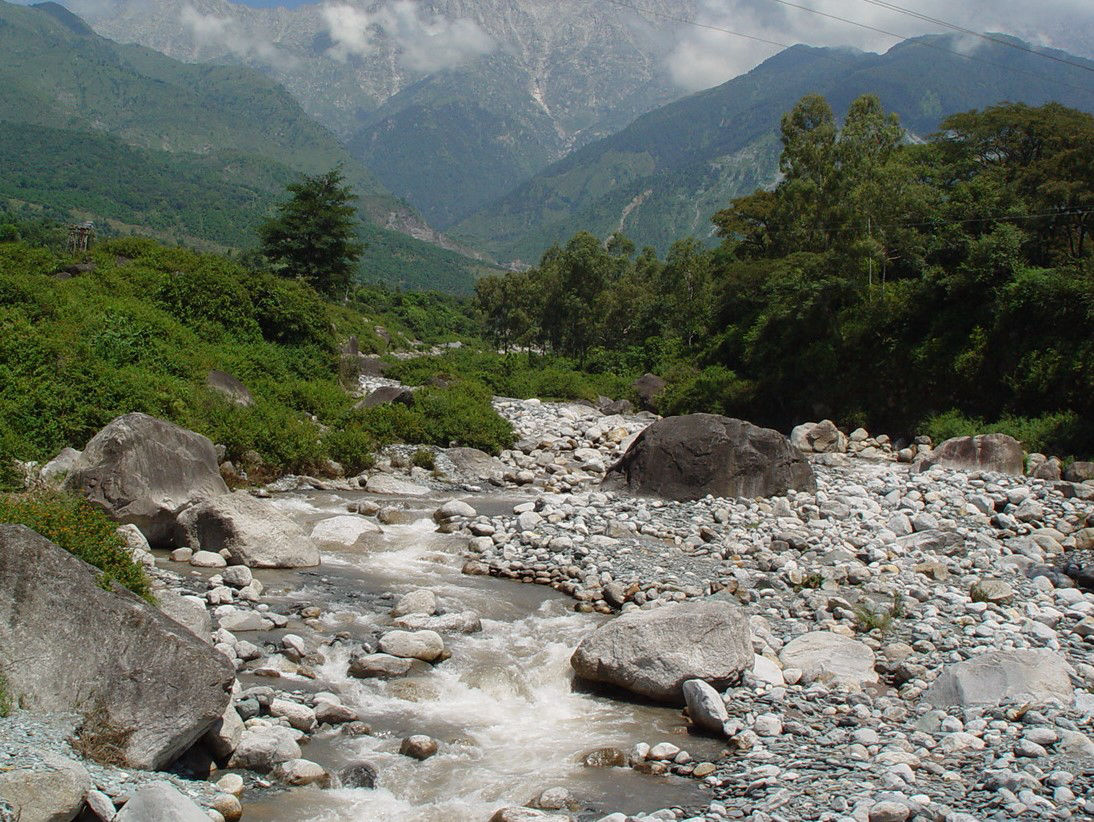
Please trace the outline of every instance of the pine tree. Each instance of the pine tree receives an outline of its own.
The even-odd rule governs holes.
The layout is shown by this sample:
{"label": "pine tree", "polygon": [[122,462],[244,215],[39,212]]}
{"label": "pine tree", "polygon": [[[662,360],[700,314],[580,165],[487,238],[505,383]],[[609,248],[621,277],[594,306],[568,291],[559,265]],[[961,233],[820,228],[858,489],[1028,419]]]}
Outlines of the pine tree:
{"label": "pine tree", "polygon": [[277,273],[305,281],[322,293],[332,296],[343,295],[351,282],[365,245],[357,239],[356,197],[346,185],[340,169],[334,169],[324,174],[304,177],[300,182],[290,184],[286,189],[294,196],[279,206],[277,216],[266,221],[259,229],[262,251]]}

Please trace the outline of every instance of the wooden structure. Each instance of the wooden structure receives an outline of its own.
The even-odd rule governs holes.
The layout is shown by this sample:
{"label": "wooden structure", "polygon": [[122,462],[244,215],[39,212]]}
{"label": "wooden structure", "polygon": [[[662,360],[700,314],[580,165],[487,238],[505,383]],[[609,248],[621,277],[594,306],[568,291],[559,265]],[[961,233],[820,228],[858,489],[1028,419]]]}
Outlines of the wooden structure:
{"label": "wooden structure", "polygon": [[88,251],[91,244],[94,240],[95,236],[94,222],[88,221],[82,223],[70,225],[68,228],[69,235],[68,242],[68,248],[70,252],[75,253]]}

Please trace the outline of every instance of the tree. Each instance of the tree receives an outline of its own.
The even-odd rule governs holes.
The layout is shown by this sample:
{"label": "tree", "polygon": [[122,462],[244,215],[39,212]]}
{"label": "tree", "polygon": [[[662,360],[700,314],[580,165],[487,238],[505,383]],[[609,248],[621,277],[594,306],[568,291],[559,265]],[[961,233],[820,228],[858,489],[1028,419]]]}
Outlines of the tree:
{"label": "tree", "polygon": [[305,281],[321,292],[331,296],[344,294],[350,285],[365,245],[357,239],[356,209],[352,204],[358,199],[346,185],[340,169],[334,169],[324,174],[304,177],[301,181],[286,186],[293,197],[278,207],[277,216],[266,221],[259,229],[262,251],[276,273]]}

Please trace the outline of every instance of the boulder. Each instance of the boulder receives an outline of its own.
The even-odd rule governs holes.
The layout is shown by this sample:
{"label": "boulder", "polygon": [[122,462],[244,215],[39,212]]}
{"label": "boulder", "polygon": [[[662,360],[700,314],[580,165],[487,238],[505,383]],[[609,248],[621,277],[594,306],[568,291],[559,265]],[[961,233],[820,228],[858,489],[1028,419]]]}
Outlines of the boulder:
{"label": "boulder", "polygon": [[355,405],[355,409],[366,409],[393,403],[397,403],[408,406],[412,405],[414,401],[413,391],[403,386],[383,386],[373,390]]}
{"label": "boulder", "polygon": [[248,407],[253,405],[253,397],[245,385],[232,375],[218,370],[211,370],[206,379],[206,386],[212,390],[223,395],[232,402],[240,406]]}
{"label": "boulder", "polygon": [[363,536],[382,533],[381,526],[361,516],[349,515],[340,515],[321,520],[315,524],[311,532],[311,539],[320,544],[325,544],[340,547],[350,547],[357,546]]}
{"label": "boulder", "polygon": [[438,749],[438,742],[430,737],[425,735],[413,735],[403,739],[400,748],[400,754],[419,760],[425,760],[437,753]]}
{"label": "boulder", "polygon": [[460,500],[450,500],[443,505],[434,512],[433,517],[434,521],[439,523],[454,518],[473,518],[477,515],[475,509],[467,503]]}
{"label": "boulder", "polygon": [[499,460],[480,450],[466,447],[455,447],[442,450],[436,464],[448,473],[454,474],[460,479],[470,482],[483,482],[500,481],[506,470],[505,465]]}
{"label": "boulder", "polygon": [[921,471],[937,467],[968,471],[981,470],[1022,476],[1024,472],[1024,454],[1021,444],[1009,435],[993,434],[959,437],[948,439],[932,450],[921,464]]}
{"label": "boulder", "polygon": [[79,762],[51,753],[43,751],[37,752],[42,762],[32,767],[3,768],[0,772],[0,799],[7,802],[17,822],[70,822],[75,819],[84,803],[84,796],[93,789],[92,781],[85,767]]}
{"label": "boulder", "polygon": [[640,433],[621,459],[609,469],[607,483],[622,482],[631,492],[678,500],[696,500],[709,494],[721,497],[765,497],[785,495],[788,490],[816,490],[815,476],[803,454],[779,432],[736,419],[710,414],[693,414],[668,418],[654,423]]}
{"label": "boulder", "polygon": [[317,785],[321,787],[329,787],[331,783],[331,776],[321,765],[309,760],[299,758],[280,763],[271,770],[271,776],[286,785],[295,786]]}
{"label": "boulder", "polygon": [[720,687],[736,682],[742,672],[752,668],[753,656],[748,618],[742,611],[726,602],[711,600],[676,604],[647,611],[633,611],[607,622],[582,641],[571,658],[571,664],[579,677],[587,681],[615,686],[654,700],[678,704],[683,701],[683,684],[695,678]]}
{"label": "boulder", "polygon": [[924,700],[939,708],[954,706],[964,707],[994,705],[1010,700],[1039,703],[1054,700],[1069,704],[1075,693],[1070,678],[1073,669],[1061,655],[1046,649],[1031,650],[989,651],[964,661],[946,666],[924,694]]}
{"label": "boulder", "polygon": [[780,660],[784,668],[793,668],[802,671],[802,680],[806,683],[817,681],[827,684],[856,688],[860,688],[864,685],[878,682],[873,651],[865,643],[827,631],[816,631],[797,637],[785,645],[780,654]]}
{"label": "boulder", "polygon": [[229,763],[230,768],[251,770],[260,773],[268,773],[279,764],[300,758],[301,752],[294,733],[288,728],[278,725],[264,727],[258,726],[244,730]]}
{"label": "boulder", "polygon": [[172,424],[141,413],[131,413],[115,419],[94,436],[72,468],[64,483],[64,488],[84,496],[118,522],[135,524],[154,547],[171,547],[177,544],[177,517],[181,511],[199,499],[227,494],[228,490],[220,474],[213,444],[205,437]]}
{"label": "boulder", "polygon": [[1094,462],[1076,461],[1067,466],[1063,473],[1063,479],[1076,483],[1094,481]]}
{"label": "boulder", "polygon": [[392,617],[399,617],[411,614],[422,614],[430,616],[436,613],[438,607],[436,597],[429,589],[419,589],[410,592],[401,597],[391,612]]}
{"label": "boulder", "polygon": [[0,662],[11,693],[30,711],[86,713],[113,729],[127,731],[122,747],[123,758],[130,767],[153,769],[165,766],[187,749],[223,716],[236,671],[223,655],[139,597],[116,586],[107,591],[99,585],[100,572],[23,526],[1,525],[0,529],[0,648],[19,649],[18,664]]}
{"label": "boulder", "polygon": [[343,788],[361,788],[370,789],[374,788],[378,777],[378,772],[375,766],[368,762],[358,761],[345,766],[339,773],[339,779]]}
{"label": "boulder", "polygon": [[204,736],[205,743],[213,757],[222,762],[227,761],[238,747],[245,730],[244,724],[235,707],[229,705],[225,710],[221,719],[216,722]]}
{"label": "boulder", "polygon": [[571,822],[571,815],[564,813],[553,813],[543,810],[526,807],[508,806],[497,810],[490,818],[489,822]]}
{"label": "boulder", "polygon": [[270,505],[242,491],[202,500],[179,515],[179,524],[191,548],[214,552],[227,549],[232,564],[241,564],[253,568],[289,568],[317,566],[320,562],[319,550],[313,541],[293,520]]}
{"label": "boulder", "polygon": [[67,446],[55,457],[44,465],[39,472],[39,479],[45,484],[51,487],[60,487],[71,472],[81,456],[81,452]]}
{"label": "boulder", "polygon": [[426,496],[430,494],[430,489],[424,486],[386,474],[377,474],[368,478],[364,487],[370,493],[412,497]]}
{"label": "boulder", "polygon": [[208,643],[212,643],[212,621],[207,609],[203,603],[192,598],[181,596],[173,591],[165,589],[156,593],[159,610],[176,622],[189,630],[201,640]]}
{"label": "boulder", "polygon": [[364,679],[371,678],[387,679],[402,676],[408,673],[413,665],[412,660],[387,654],[360,654],[352,657],[349,664],[348,673],[352,677]]}
{"label": "boulder", "polygon": [[806,453],[839,453],[846,452],[848,448],[848,439],[831,420],[824,420],[818,423],[804,423],[795,427],[792,431],[790,437],[791,444]]}
{"label": "boulder", "polygon": [[638,398],[640,407],[644,410],[651,411],[656,410],[656,398],[667,385],[665,380],[653,374],[646,373],[632,384],[632,389]]}
{"label": "boulder", "polygon": [[430,630],[413,631],[395,630],[387,633],[382,636],[379,643],[380,650],[385,654],[405,659],[416,659],[428,662],[435,662],[443,656],[445,651],[443,640],[439,634]]}
{"label": "boulder", "polygon": [[725,722],[729,719],[728,712],[721,696],[716,690],[703,680],[694,679],[686,681],[683,685],[683,693],[689,716],[696,727],[711,733],[722,734]]}
{"label": "boulder", "polygon": [[115,822],[209,822],[209,817],[202,808],[167,782],[155,782],[139,788],[119,812],[115,818]]}

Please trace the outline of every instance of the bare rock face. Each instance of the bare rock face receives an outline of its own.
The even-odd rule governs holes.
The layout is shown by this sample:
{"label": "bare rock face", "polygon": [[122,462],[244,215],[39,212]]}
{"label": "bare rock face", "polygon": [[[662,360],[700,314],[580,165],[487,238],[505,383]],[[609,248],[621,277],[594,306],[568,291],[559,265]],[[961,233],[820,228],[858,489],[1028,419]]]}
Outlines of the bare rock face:
{"label": "bare rock face", "polygon": [[320,562],[320,554],[315,542],[300,526],[275,508],[245,492],[241,491],[204,500],[190,507],[179,516],[179,525],[185,536],[186,542],[192,549],[216,552],[226,548],[232,563],[255,568],[289,568],[317,566]]}
{"label": "bare rock face", "polygon": [[129,767],[155,769],[167,765],[186,750],[224,715],[235,674],[233,666],[214,648],[143,600],[120,588],[105,590],[98,584],[99,572],[24,526],[0,525],[0,648],[10,649],[0,661],[9,688],[19,703],[31,711],[79,713],[98,717],[95,726],[124,731],[123,754]]}
{"label": "bare rock face", "polygon": [[1013,438],[1004,434],[975,435],[948,439],[932,450],[921,466],[922,471],[936,466],[958,470],[972,471],[976,470],[997,472],[1019,476],[1024,475],[1024,454],[1021,444]]}
{"label": "bare rock face", "polygon": [[650,611],[636,611],[620,616],[601,626],[580,644],[571,658],[571,664],[578,676],[584,680],[615,686],[654,700],[679,704],[684,701],[683,686],[689,680],[698,679],[718,687],[725,686],[737,680],[742,672],[752,668],[753,656],[748,618],[742,611],[726,602],[712,600],[666,606]]}
{"label": "bare rock face", "polygon": [[642,431],[621,459],[609,469],[606,484],[622,482],[630,491],[675,500],[694,500],[707,496],[756,498],[783,495],[789,490],[816,490],[816,481],[812,470],[802,453],[777,431],[759,427],[741,420],[710,414],[693,414],[660,420]]}
{"label": "bare rock face", "polygon": [[213,445],[207,438],[172,424],[141,413],[131,413],[115,419],[92,438],[66,478],[64,488],[83,495],[117,521],[136,525],[154,547],[175,547],[177,538],[176,522],[179,512],[199,499],[227,494],[228,490],[220,474]]}

